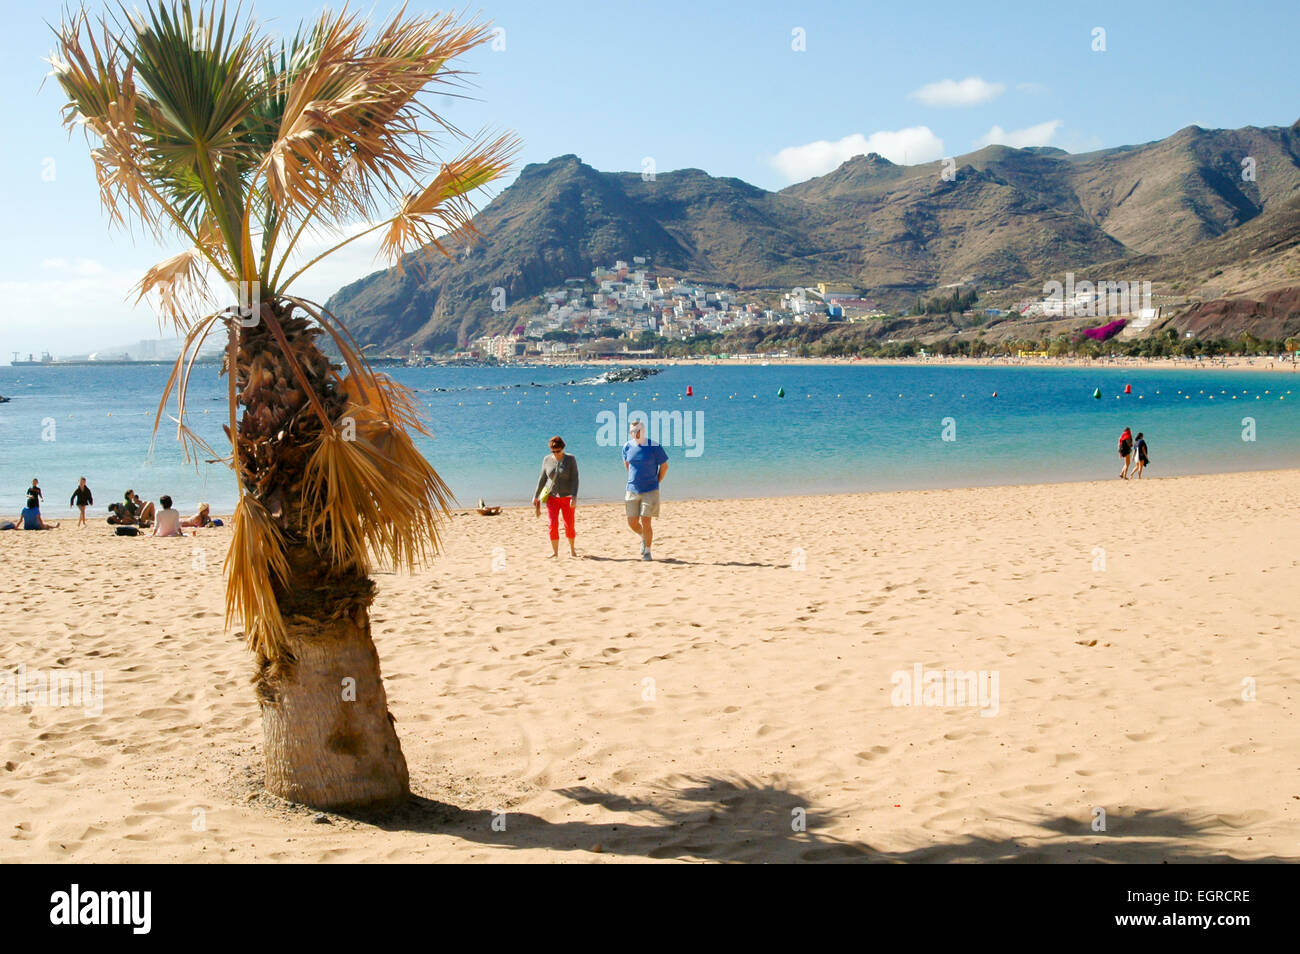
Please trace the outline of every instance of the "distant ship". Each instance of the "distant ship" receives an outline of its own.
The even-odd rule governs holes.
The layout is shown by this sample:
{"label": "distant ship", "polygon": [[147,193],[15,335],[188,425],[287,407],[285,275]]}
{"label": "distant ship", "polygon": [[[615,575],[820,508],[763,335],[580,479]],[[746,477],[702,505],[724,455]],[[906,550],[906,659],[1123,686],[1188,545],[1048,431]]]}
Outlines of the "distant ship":
{"label": "distant ship", "polygon": [[[175,363],[175,359],[132,359],[129,354],[111,358],[99,358],[93,353],[87,360],[55,360],[49,352],[42,352],[41,360],[35,360],[32,354],[28,354],[28,360],[19,360],[18,353],[14,351],[11,367],[36,367],[57,366],[62,367],[85,366],[169,366]],[[195,364],[212,364],[221,362],[221,355],[205,355],[196,360]]]}
{"label": "distant ship", "polygon": [[53,358],[49,352],[42,352],[41,360],[37,361],[33,359],[33,355],[29,353],[27,361],[20,361],[18,358],[18,352],[14,352],[11,364],[15,367],[26,367],[46,365],[55,363]]}

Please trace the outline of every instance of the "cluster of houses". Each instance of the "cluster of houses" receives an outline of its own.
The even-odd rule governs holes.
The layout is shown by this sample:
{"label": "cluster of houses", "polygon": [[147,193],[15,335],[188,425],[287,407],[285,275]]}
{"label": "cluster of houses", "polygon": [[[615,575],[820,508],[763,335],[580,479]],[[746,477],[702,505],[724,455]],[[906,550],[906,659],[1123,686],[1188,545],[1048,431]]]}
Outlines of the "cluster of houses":
{"label": "cluster of houses", "polygon": [[651,272],[647,258],[638,255],[629,262],[617,259],[611,267],[596,267],[587,278],[568,278],[562,286],[545,291],[541,297],[542,312],[532,315],[508,334],[481,337],[457,358],[505,360],[598,353],[638,354],[635,341],[647,332],[677,342],[703,335],[723,333],[748,326],[798,324],[816,321],[850,321],[883,316],[875,301],[858,297],[854,289],[827,283],[784,291],[774,289],[745,292]]}

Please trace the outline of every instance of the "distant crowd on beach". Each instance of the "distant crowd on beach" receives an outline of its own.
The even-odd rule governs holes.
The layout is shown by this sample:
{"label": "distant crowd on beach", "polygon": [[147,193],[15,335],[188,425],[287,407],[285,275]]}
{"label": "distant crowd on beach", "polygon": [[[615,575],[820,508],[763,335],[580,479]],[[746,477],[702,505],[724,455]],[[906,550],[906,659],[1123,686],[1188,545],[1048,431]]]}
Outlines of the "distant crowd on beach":
{"label": "distant crowd on beach", "polygon": [[[137,536],[141,530],[152,530],[151,536],[172,537],[184,536],[184,529],[222,525],[222,520],[211,518],[209,504],[200,503],[195,514],[185,519],[174,507],[172,498],[164,493],[157,502],[143,500],[133,489],[126,489],[121,502],[110,503],[106,509],[110,512],[105,522],[116,527],[119,535]],[[37,478],[33,478],[31,485],[26,491],[26,505],[15,521],[0,521],[0,529],[43,530],[56,529],[60,524],[45,521],[40,510],[44,494]],[[69,500],[69,505],[77,507],[79,513],[77,527],[87,526],[86,509],[94,504],[93,494],[85,477],[81,477]]]}

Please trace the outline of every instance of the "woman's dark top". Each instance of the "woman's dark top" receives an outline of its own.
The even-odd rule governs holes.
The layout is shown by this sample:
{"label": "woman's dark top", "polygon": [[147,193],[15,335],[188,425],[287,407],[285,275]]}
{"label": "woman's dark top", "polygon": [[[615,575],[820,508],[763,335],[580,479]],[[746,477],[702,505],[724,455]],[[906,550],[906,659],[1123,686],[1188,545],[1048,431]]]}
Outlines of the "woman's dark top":
{"label": "woman's dark top", "polygon": [[32,486],[27,488],[26,493],[26,497],[34,497],[39,501],[43,499],[43,494],[42,489],[38,486]]}
{"label": "woman's dark top", "polygon": [[93,505],[93,497],[89,487],[78,486],[73,492],[70,498],[70,503],[79,506],[88,506]]}
{"label": "woman's dark top", "polygon": [[542,469],[534,496],[539,497],[546,483],[554,474],[556,479],[551,491],[552,495],[559,497],[577,497],[579,480],[576,458],[564,453],[562,461],[557,461],[553,454],[547,454],[542,463]]}

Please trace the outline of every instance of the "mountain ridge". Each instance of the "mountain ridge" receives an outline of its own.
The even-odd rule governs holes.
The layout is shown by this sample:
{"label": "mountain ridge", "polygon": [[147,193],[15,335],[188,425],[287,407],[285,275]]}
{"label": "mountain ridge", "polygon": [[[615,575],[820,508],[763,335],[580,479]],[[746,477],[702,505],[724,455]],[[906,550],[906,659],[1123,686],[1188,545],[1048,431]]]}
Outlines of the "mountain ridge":
{"label": "mountain ridge", "polygon": [[[773,191],[690,167],[652,175],[598,171],[572,153],[529,165],[474,218],[481,238],[472,245],[457,244],[452,259],[426,251],[340,288],[326,305],[347,323],[360,342],[386,349],[454,349],[481,334],[507,331],[517,322],[517,307],[542,291],[619,259],[647,255],[653,271],[742,288],[788,287],[820,281],[849,284],[896,308],[940,286],[972,280],[978,288],[1003,288],[1102,263],[1157,262],[1221,238],[1300,195],[1300,127],[1296,125],[1219,130],[1185,127],[1165,139],[1078,154],[1048,147],[1018,148],[994,145],[945,161],[902,167],[874,153],[852,157],[826,174]],[[495,288],[504,289],[508,311],[492,311]]]}

